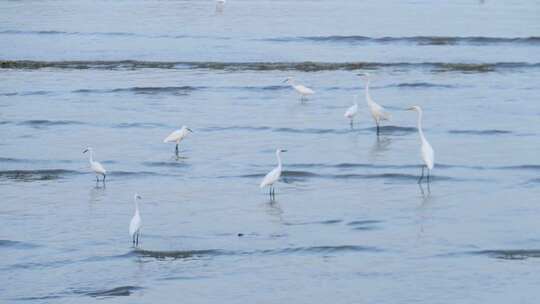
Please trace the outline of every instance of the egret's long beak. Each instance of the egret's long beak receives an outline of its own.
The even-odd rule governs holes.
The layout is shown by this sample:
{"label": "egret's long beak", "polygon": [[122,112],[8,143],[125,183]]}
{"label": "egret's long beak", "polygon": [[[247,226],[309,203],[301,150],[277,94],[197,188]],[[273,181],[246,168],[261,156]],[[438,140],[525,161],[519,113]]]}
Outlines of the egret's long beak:
{"label": "egret's long beak", "polygon": [[86,149],[82,152],[85,153],[89,150],[87,149]]}
{"label": "egret's long beak", "polygon": [[143,198],[139,195],[137,195],[136,197],[137,199],[141,199]]}
{"label": "egret's long beak", "polygon": [[406,108],[405,110],[410,111],[412,110],[413,111],[416,109],[413,107],[408,107],[410,108]]}
{"label": "egret's long beak", "polygon": [[285,79],[282,83],[286,83],[289,79]]}
{"label": "egret's long beak", "polygon": [[187,128],[187,130],[193,133],[193,130],[189,128]]}
{"label": "egret's long beak", "polygon": [[282,148],[281,152],[287,152],[287,150],[283,149]]}

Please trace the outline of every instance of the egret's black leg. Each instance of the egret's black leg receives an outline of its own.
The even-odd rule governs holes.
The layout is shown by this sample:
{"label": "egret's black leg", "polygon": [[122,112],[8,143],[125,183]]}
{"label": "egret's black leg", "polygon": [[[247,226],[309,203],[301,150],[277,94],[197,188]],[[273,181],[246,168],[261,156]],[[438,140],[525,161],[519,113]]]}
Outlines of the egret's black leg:
{"label": "egret's black leg", "polygon": [[139,232],[137,232],[136,237],[136,246],[138,246],[139,242]]}
{"label": "egret's black leg", "polygon": [[106,175],[107,174],[103,174],[103,183],[105,183]]}
{"label": "egret's black leg", "polygon": [[132,240],[132,246],[135,247],[135,235],[133,235]]}
{"label": "egret's black leg", "polygon": [[376,124],[376,133],[378,137],[380,133],[380,129],[378,121]]}
{"label": "egret's black leg", "polygon": [[422,166],[422,170],[420,178],[419,177],[418,183],[420,184],[424,177],[424,167],[426,166]]}
{"label": "egret's black leg", "polygon": [[99,182],[99,179],[97,174],[96,177],[96,182]]}
{"label": "egret's black leg", "polygon": [[427,173],[427,182],[429,186],[430,180],[430,171],[428,168]]}

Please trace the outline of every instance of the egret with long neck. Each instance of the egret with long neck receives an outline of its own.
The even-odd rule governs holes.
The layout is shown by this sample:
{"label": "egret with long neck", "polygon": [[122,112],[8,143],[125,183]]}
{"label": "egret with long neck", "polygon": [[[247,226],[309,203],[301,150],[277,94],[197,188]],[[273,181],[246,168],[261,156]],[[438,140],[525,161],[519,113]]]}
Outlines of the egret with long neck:
{"label": "egret with long neck", "polygon": [[93,156],[93,148],[89,147],[82,152],[84,153],[89,152],[89,161],[91,170],[96,174],[96,181],[99,182],[99,175],[103,175],[103,182],[105,182],[106,174],[107,173],[105,169],[102,165],[102,164],[97,161],[94,161]]}
{"label": "egret with long neck", "polygon": [[434,166],[434,151],[432,147],[425,137],[422,126],[423,112],[422,108],[419,106],[414,106],[407,109],[418,112],[417,123],[418,133],[419,133],[421,144],[421,156],[424,163],[422,166],[422,172],[420,177],[417,183],[420,183],[424,177],[424,169],[427,168],[427,181],[429,184],[431,172]]}
{"label": "egret with long neck", "polygon": [[376,124],[377,135],[381,134],[380,133],[380,125],[381,121],[390,119],[390,114],[380,105],[373,101],[370,94],[369,90],[370,80],[370,76],[369,72],[364,74],[359,74],[365,77],[365,98],[371,114]]}
{"label": "egret with long neck", "polygon": [[269,186],[269,194],[271,198],[275,198],[275,192],[274,183],[276,183],[280,178],[282,171],[282,163],[280,155],[282,152],[286,152],[288,150],[278,149],[276,151],[276,155],[278,164],[276,168],[275,168],[268,173],[267,173],[263,179],[260,184],[260,188],[265,188],[263,187]]}
{"label": "egret with long neck", "polygon": [[139,243],[139,239],[141,226],[141,217],[140,217],[138,201],[142,197],[135,193],[134,198],[135,212],[130,222],[129,229],[129,233],[131,237],[133,246],[137,247]]}
{"label": "egret with long neck", "polygon": [[307,100],[307,96],[312,95],[315,93],[313,90],[301,84],[297,84],[294,79],[293,77],[287,77],[284,81],[284,83],[291,85],[294,90],[301,95],[301,101]]}

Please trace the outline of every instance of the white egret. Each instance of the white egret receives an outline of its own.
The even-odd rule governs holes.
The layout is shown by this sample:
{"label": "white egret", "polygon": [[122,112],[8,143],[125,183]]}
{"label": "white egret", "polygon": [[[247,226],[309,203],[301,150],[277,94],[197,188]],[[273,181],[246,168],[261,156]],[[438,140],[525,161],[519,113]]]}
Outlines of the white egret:
{"label": "white egret", "polygon": [[97,176],[102,175],[103,177],[103,182],[105,182],[106,174],[107,173],[105,169],[102,165],[102,164],[97,161],[93,161],[93,150],[90,146],[83,151],[83,153],[89,152],[89,161],[91,170],[95,172],[96,176],[96,181],[100,182],[99,181],[99,177]]}
{"label": "white egret", "polygon": [[269,186],[270,187],[269,191],[269,195],[274,198],[275,194],[274,183],[275,183],[280,179],[282,171],[282,164],[280,154],[283,152],[287,152],[287,150],[279,149],[276,150],[276,154],[278,165],[278,166],[272,170],[265,176],[260,184],[260,188],[265,188],[263,187]]}
{"label": "white egret", "polygon": [[306,97],[312,95],[315,93],[312,89],[311,89],[301,84],[296,84],[294,78],[292,77],[287,77],[284,81],[284,83],[286,83],[292,86],[296,92],[297,92],[301,95],[301,99],[302,101],[308,98]]}
{"label": "white egret", "polygon": [[358,108],[357,95],[354,95],[354,104],[350,107],[347,110],[344,115],[345,118],[350,119],[350,123],[351,127],[353,126],[353,122],[354,118],[358,112]]}
{"label": "white egret", "polygon": [[142,197],[137,194],[134,195],[135,212],[130,222],[129,229],[129,233],[132,239],[133,246],[138,246],[141,226],[141,218],[139,212],[138,200]]}
{"label": "white egret", "polygon": [[373,100],[370,95],[369,90],[370,80],[370,76],[369,72],[364,74],[360,74],[360,75],[365,77],[366,82],[365,87],[365,95],[368,106],[370,110],[370,112],[376,124],[377,131],[377,135],[379,135],[380,126],[380,122],[384,120],[389,120],[390,118],[390,114],[380,105],[373,101]]}
{"label": "white egret", "polygon": [[223,9],[226,3],[226,0],[216,0],[216,12],[219,13],[223,12]]}
{"label": "white egret", "polygon": [[181,129],[176,130],[174,131],[164,139],[163,143],[175,142],[176,144],[175,152],[177,156],[179,152],[179,143],[187,136],[189,132],[193,132],[191,129],[185,126],[182,126]]}
{"label": "white egret", "polygon": [[427,168],[427,180],[429,184],[430,173],[434,166],[434,151],[432,147],[425,137],[423,132],[422,125],[422,121],[423,111],[420,106],[414,106],[406,110],[416,111],[418,113],[418,117],[417,126],[420,137],[421,143],[421,156],[424,163],[422,167],[422,172],[421,176],[418,181],[419,184],[424,176],[424,168]]}

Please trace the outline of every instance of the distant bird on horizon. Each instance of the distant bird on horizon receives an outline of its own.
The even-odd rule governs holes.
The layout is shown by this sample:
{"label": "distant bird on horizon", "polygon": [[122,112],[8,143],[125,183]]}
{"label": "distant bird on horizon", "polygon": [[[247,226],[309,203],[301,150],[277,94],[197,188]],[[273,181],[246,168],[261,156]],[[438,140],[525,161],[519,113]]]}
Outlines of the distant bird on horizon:
{"label": "distant bird on horizon", "polygon": [[226,0],[216,0],[216,12],[219,13],[223,12],[224,7],[226,3]]}
{"label": "distant bird on horizon", "polygon": [[269,186],[269,194],[271,198],[275,198],[275,194],[274,183],[278,182],[281,176],[282,172],[282,164],[280,154],[283,152],[287,152],[287,150],[279,149],[276,150],[276,155],[278,164],[277,167],[272,170],[268,173],[267,173],[263,179],[260,184],[260,188],[263,188]]}
{"label": "distant bird on horizon", "polygon": [[174,131],[166,137],[163,141],[165,143],[176,142],[175,153],[178,157],[179,151],[179,143],[190,133],[194,132],[189,128],[185,126],[183,126],[179,129]]}
{"label": "distant bird on horizon", "polygon": [[365,87],[365,98],[371,114],[376,124],[376,130],[378,136],[380,132],[380,122],[386,120],[390,120],[390,114],[380,105],[373,101],[369,93],[370,77],[371,76],[368,72],[363,74],[358,75],[363,76],[366,82]]}
{"label": "distant bird on horizon", "polygon": [[301,96],[301,101],[302,101],[306,100],[308,96],[313,95],[315,92],[311,89],[301,84],[296,84],[294,78],[289,76],[283,82],[288,84],[292,86],[296,92],[300,94]]}
{"label": "distant bird on horizon", "polygon": [[427,181],[429,185],[431,169],[432,170],[434,166],[434,151],[432,147],[425,137],[423,132],[422,125],[423,109],[419,106],[414,106],[407,109],[407,110],[416,111],[418,114],[417,127],[421,142],[421,156],[424,163],[422,167],[422,171],[421,176],[418,181],[419,185],[424,177],[424,168],[427,168]]}
{"label": "distant bird on horizon", "polygon": [[103,183],[105,182],[106,174],[107,173],[105,169],[102,165],[102,164],[97,161],[94,161],[93,156],[93,148],[89,147],[83,151],[83,153],[90,152],[89,155],[89,161],[91,170],[96,174],[96,182],[99,182],[99,175],[103,175]]}
{"label": "distant bird on horizon", "polygon": [[129,233],[132,239],[132,243],[134,247],[137,247],[139,243],[139,239],[141,226],[141,217],[140,217],[138,201],[142,197],[137,194],[134,195],[135,212],[130,222],[129,229]]}
{"label": "distant bird on horizon", "polygon": [[353,122],[354,118],[358,112],[358,104],[357,100],[358,96],[356,95],[354,95],[354,104],[348,108],[344,115],[344,117],[349,119],[351,127],[353,126]]}

